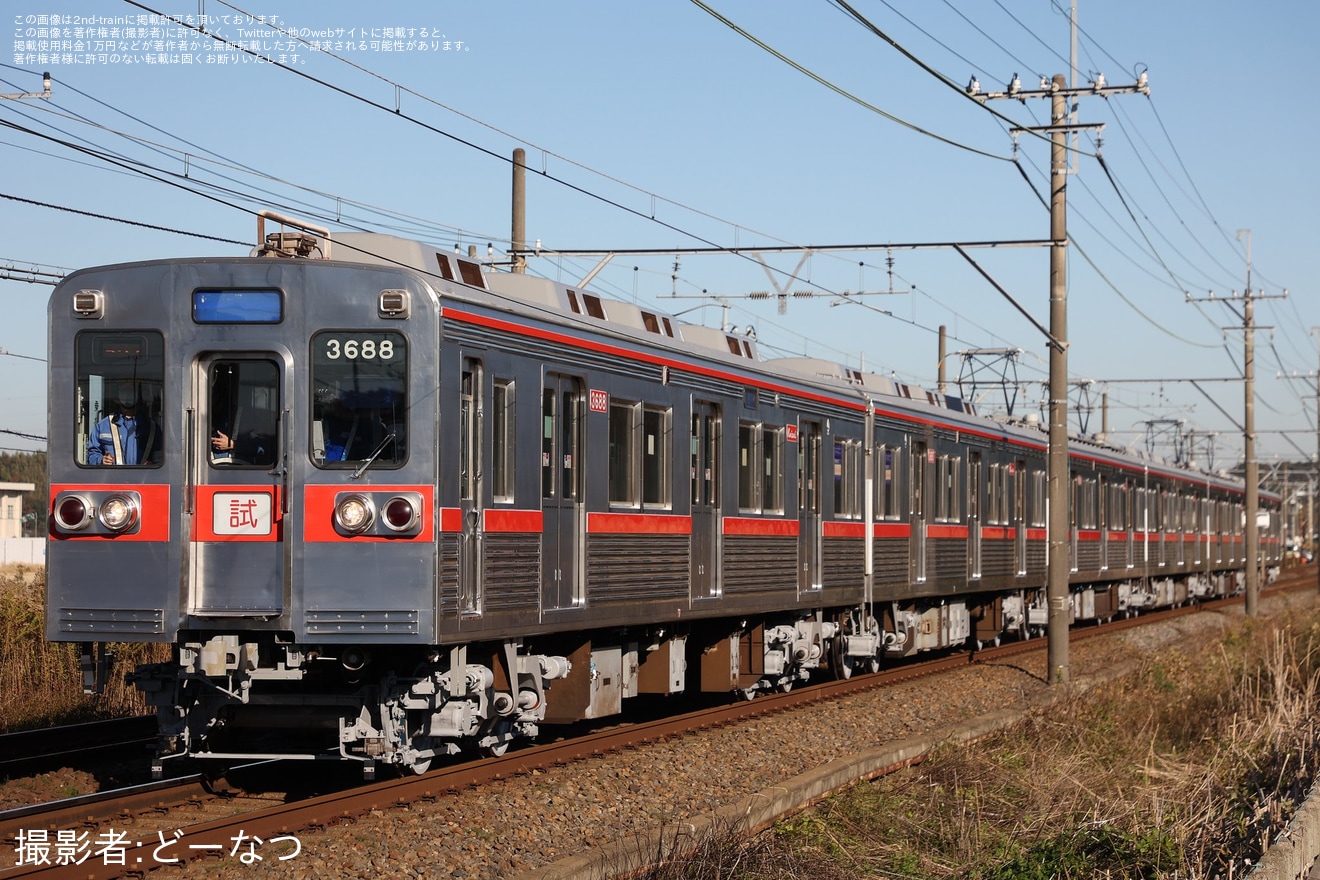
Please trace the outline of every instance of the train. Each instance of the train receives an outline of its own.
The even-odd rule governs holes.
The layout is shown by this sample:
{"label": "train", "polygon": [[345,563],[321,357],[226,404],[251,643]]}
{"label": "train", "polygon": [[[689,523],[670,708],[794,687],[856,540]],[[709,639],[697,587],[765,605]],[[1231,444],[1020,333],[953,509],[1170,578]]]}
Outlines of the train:
{"label": "train", "polygon": [[[357,762],[368,779],[381,767],[415,774],[456,755],[496,755],[552,726],[623,716],[642,701],[708,693],[750,698],[826,676],[846,677],[918,654],[1044,634],[1047,621],[1047,435],[1036,420],[979,414],[973,402],[814,357],[762,357],[754,335],[681,321],[669,314],[397,236],[325,230],[273,215],[248,256],[149,260],[80,270],[63,279],[49,298],[49,533],[46,638],[79,644],[85,690],[99,690],[113,670],[113,642],[166,642],[172,659],[126,672],[160,721],[153,774],[178,757],[221,762],[260,758]],[[1076,436],[1070,440],[1070,619],[1095,621],[1240,591],[1245,567],[1244,482]],[[1261,494],[1261,565],[1277,564],[1283,546],[1278,496]]]}

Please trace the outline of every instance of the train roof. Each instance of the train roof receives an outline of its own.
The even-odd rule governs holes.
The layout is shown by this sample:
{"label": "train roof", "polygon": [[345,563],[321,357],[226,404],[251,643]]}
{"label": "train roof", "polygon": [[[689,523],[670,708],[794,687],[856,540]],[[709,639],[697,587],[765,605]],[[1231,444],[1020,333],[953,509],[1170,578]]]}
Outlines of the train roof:
{"label": "train roof", "polygon": [[[745,367],[832,388],[838,394],[869,399],[879,411],[890,410],[902,417],[932,418],[938,410],[938,421],[953,429],[972,430],[1036,448],[1043,448],[1045,427],[1034,412],[1014,418],[979,414],[971,401],[828,360],[809,357],[761,358],[754,335],[681,321],[677,317],[652,308],[599,296],[593,292],[533,275],[491,270],[475,259],[433,245],[389,235],[373,233],[334,232],[302,254],[347,262],[402,267],[491,294],[511,305],[553,315],[558,319],[599,325],[602,330],[644,339],[690,353],[738,363]],[[1071,454],[1120,467],[1155,468],[1174,475],[1227,488],[1240,487],[1240,482],[1231,476],[1178,465],[1150,455],[1117,447],[1098,438],[1069,434]]]}

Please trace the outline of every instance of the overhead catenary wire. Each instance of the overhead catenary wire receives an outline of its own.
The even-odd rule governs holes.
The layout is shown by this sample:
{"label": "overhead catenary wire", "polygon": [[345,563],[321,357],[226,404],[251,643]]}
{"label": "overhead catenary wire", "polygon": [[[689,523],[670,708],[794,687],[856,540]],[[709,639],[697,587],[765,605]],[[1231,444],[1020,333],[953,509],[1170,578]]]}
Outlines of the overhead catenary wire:
{"label": "overhead catenary wire", "polygon": [[[1115,172],[1115,177],[1119,179],[1120,181],[1122,180],[1121,176],[1117,173],[1119,169],[1116,168],[1112,170],[1116,171]],[[1177,326],[1174,324],[1169,324],[1166,322],[1165,326]],[[1152,238],[1157,238],[1157,237],[1152,234]],[[1291,339],[1287,341],[1291,342]],[[1209,347],[1211,346],[1206,346]]]}

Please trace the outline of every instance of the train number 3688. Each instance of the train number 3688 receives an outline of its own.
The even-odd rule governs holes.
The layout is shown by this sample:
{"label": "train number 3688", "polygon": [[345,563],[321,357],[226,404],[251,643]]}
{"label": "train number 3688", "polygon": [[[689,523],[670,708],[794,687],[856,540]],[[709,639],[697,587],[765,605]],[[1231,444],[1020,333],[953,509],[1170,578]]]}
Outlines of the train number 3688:
{"label": "train number 3688", "polygon": [[326,341],[325,356],[331,360],[345,359],[350,360],[388,360],[394,357],[394,342],[389,339],[378,340],[370,339],[345,339],[331,338]]}

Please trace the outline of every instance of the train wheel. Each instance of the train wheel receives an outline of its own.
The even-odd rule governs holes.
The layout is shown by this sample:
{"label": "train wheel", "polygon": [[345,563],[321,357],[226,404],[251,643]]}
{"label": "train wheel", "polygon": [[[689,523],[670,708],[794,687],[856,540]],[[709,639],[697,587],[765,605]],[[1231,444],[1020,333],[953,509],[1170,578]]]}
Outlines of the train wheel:
{"label": "train wheel", "polygon": [[830,648],[830,668],[835,680],[846,680],[852,676],[853,668],[851,663],[845,654],[845,640],[841,632],[831,639]]}
{"label": "train wheel", "polygon": [[495,744],[484,746],[480,749],[484,757],[500,757],[507,753],[509,746],[509,741],[506,740]]}

